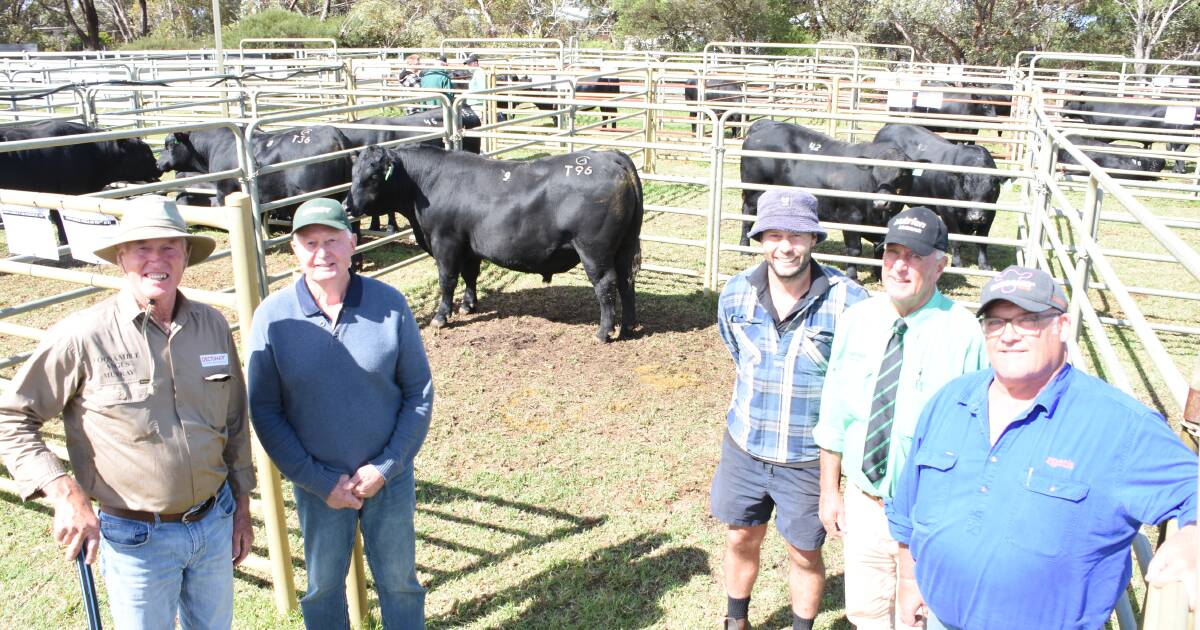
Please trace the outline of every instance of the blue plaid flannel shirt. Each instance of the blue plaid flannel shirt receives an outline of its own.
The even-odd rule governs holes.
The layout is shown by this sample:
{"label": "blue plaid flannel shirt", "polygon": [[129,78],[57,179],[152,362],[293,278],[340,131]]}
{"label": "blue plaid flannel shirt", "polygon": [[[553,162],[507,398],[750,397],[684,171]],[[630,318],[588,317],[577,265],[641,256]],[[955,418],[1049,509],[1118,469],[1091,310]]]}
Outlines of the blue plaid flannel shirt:
{"label": "blue plaid flannel shirt", "polygon": [[769,462],[791,464],[815,461],[820,453],[811,433],[818,419],[823,384],[835,329],[845,308],[868,297],[866,290],[840,272],[824,266],[816,268],[828,280],[828,289],[818,296],[806,298],[799,312],[777,329],[773,316],[759,300],[759,288],[765,280],[765,266],[760,265],[732,277],[721,292],[718,308],[718,329],[737,367],[737,377],[727,416],[728,431],[737,445],[752,456]]}

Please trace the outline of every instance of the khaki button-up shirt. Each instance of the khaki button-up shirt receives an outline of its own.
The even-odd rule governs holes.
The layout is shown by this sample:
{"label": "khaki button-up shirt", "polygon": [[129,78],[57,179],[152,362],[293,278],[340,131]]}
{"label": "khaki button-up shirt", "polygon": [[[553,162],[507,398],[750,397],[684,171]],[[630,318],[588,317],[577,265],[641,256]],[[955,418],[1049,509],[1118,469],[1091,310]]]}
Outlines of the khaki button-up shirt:
{"label": "khaki button-up shirt", "polygon": [[235,496],[247,495],[256,485],[250,450],[244,380],[227,321],[214,309],[177,295],[174,319],[168,333],[147,318],[129,292],[124,291],[57,324],[26,362],[0,400],[0,453],[26,499],[38,493],[47,483],[66,473],[59,459],[48,450],[38,433],[43,423],[61,413],[74,474],[81,487],[102,505],[158,513],[180,513],[214,495],[228,478]]}

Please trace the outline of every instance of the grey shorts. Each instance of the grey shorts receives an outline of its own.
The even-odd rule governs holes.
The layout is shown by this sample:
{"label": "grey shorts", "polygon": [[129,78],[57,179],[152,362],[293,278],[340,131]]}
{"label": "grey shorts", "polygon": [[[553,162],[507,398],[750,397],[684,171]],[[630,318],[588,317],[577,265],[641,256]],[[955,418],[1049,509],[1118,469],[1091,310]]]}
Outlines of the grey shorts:
{"label": "grey shorts", "polygon": [[735,445],[727,432],[722,445],[721,459],[713,480],[711,494],[711,509],[713,516],[727,525],[745,527],[766,524],[770,519],[772,511],[776,511],[776,526],[785,541],[800,551],[819,550],[825,541],[826,532],[819,518],[820,475],[819,466],[792,468],[772,464],[755,459]]}

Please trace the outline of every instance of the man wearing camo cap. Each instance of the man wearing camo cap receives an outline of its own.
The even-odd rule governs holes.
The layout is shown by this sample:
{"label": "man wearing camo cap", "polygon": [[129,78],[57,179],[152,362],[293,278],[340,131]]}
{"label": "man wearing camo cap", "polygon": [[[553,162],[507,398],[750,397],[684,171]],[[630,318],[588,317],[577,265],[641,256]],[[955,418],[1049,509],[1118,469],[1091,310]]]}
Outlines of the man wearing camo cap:
{"label": "man wearing camo cap", "polygon": [[992,630],[1019,628],[1103,628],[1131,576],[1130,544],[1142,524],[1178,519],[1181,529],[1159,548],[1145,577],[1153,586],[1182,579],[1194,593],[1197,549],[1197,460],[1158,414],[1124,393],[1068,363],[1066,344],[1072,333],[1068,304],[1062,289],[1046,271],[1012,265],[985,285],[978,314],[991,368],[952,380],[924,407],[912,439],[912,448],[887,510],[891,533],[901,545],[900,614],[907,624],[927,618],[929,628]]}
{"label": "man wearing camo cap", "polygon": [[789,555],[789,586],[794,628],[810,630],[821,600],[825,576],[820,550],[826,535],[818,514],[819,484],[818,449],[812,437],[820,403],[820,395],[835,330],[845,308],[868,297],[864,289],[841,273],[813,261],[812,249],[827,237],[816,216],[817,199],[808,192],[772,189],[759,197],[756,220],[748,235],[761,243],[764,262],[730,279],[719,298],[718,328],[737,368],[733,397],[727,412],[721,458],[712,484],[711,507],[713,515],[728,526],[724,563],[727,612],[723,628],[740,630],[749,628],[748,607],[752,588],[759,570],[760,551],[773,511]]}

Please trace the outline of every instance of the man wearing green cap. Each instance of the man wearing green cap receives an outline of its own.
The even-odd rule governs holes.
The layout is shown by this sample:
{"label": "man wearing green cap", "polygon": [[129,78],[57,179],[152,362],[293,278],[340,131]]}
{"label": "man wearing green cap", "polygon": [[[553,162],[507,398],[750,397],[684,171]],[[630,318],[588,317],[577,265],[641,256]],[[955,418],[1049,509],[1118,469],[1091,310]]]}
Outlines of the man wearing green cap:
{"label": "man wearing green cap", "polygon": [[424,624],[424,591],[416,579],[414,518],[415,496],[413,461],[428,431],[433,395],[431,374],[415,319],[402,294],[387,284],[351,273],[351,261],[356,241],[341,203],[328,199],[313,199],[299,206],[294,219],[291,245],[303,276],[291,286],[268,297],[256,312],[251,333],[248,371],[253,422],[259,439],[284,476],[294,483],[295,501],[304,542],[309,587],[301,603],[306,627],[316,629],[349,628],[345,584],[357,527],[361,526],[367,558],[379,597],[383,624],[387,628],[421,628]]}
{"label": "man wearing green cap", "polygon": [[[43,493],[54,503],[54,536],[72,559],[82,551],[90,564],[99,550],[114,626],[123,629],[173,629],[177,616],[184,628],[229,629],[232,623],[232,569],[248,554],[253,540],[248,497],[256,482],[251,460],[245,396],[237,352],[226,319],[211,307],[188,300],[178,289],[186,266],[204,261],[216,245],[210,237],[190,234],[173,201],[160,197],[144,197],[132,202],[115,241],[94,253],[121,268],[126,284],[119,293],[56,324],[26,362],[0,400],[0,453],[26,499]],[[42,424],[61,413],[74,475],[68,474],[38,434]],[[98,518],[91,501],[98,502]]]}

